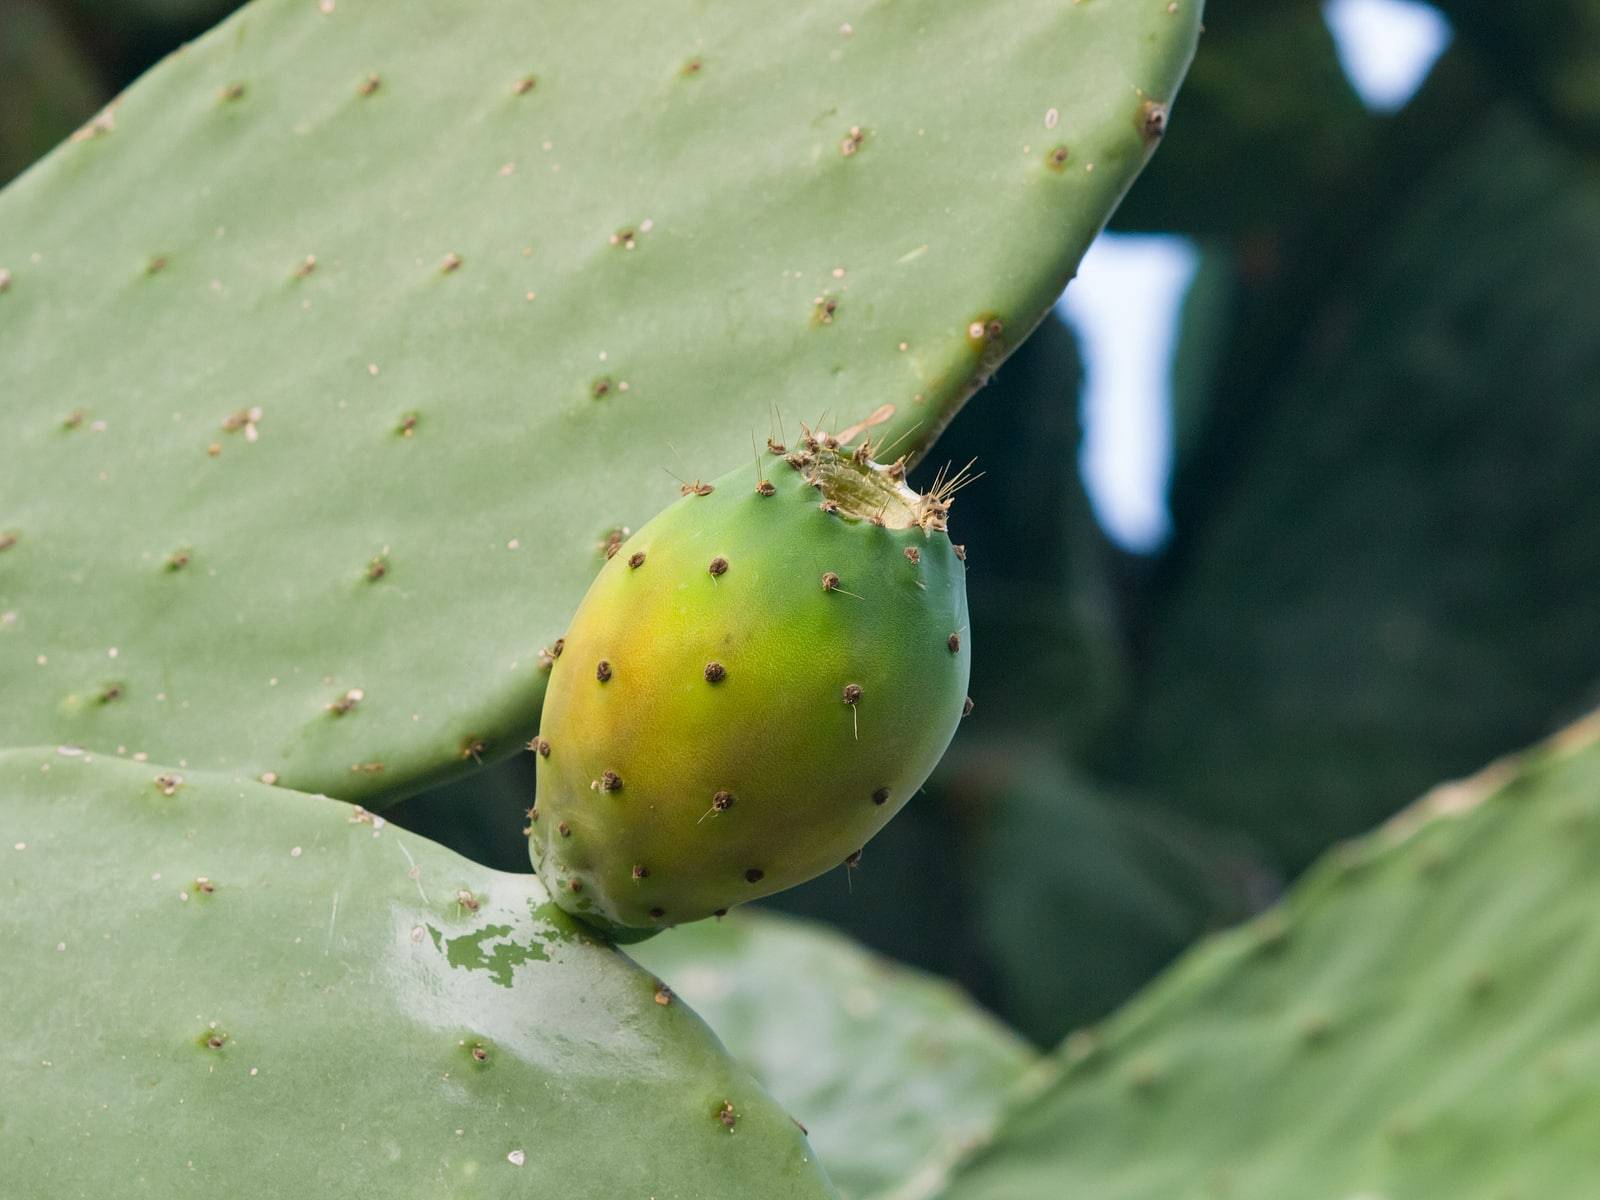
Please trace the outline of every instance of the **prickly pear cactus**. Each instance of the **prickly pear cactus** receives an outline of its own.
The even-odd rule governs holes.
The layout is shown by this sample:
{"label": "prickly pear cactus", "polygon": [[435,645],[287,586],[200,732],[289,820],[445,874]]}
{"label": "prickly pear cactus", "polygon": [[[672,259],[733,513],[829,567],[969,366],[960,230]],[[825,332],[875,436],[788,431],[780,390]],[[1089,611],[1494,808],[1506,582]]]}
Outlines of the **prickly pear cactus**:
{"label": "prickly pear cactus", "polygon": [[959,1151],[990,1135],[1012,1087],[1037,1060],[1036,1052],[949,981],[909,969],[872,953],[828,927],[747,908],[723,920],[682,927],[628,950],[631,957],[668,983],[701,1014],[736,1060],[750,1069],[807,1129],[810,1142],[821,1156],[843,1200],[893,1200],[907,1181],[949,1162]]}
{"label": "prickly pear cactus", "polygon": [[1333,852],[1278,908],[1196,950],[1102,1030],[1078,1032],[1056,1054],[1053,1076],[1040,1076],[1019,1096],[991,1144],[972,1155],[946,1187],[917,1191],[949,1200],[1488,1200],[1590,1200],[1600,1192],[1600,989],[1594,964],[1600,960],[1600,719],[1598,714],[1523,757],[1435,791],[1374,835]]}
{"label": "prickly pear cactus", "polygon": [[900,465],[881,466],[827,434],[808,435],[792,449],[775,442],[752,463],[714,483],[687,482],[681,499],[619,545],[576,612],[554,664],[538,737],[538,803],[530,827],[531,849],[542,878],[563,907],[615,933],[647,931],[702,918],[799,883],[850,860],[928,778],[963,716],[970,665],[963,551],[946,534],[946,515],[959,475],[925,495],[906,487]]}
{"label": "prickly pear cactus", "polygon": [[539,651],[559,636],[616,531],[640,528],[664,503],[665,470],[714,477],[733,468],[772,419],[880,420],[874,431],[917,452],[1041,317],[1160,138],[1199,29],[1200,0],[939,0],[874,5],[852,0],[617,0],[600,20],[583,0],[481,5],[419,0],[257,0],[153,71],[0,199],[0,679],[0,740],[146,754],[378,804],[516,749],[531,734],[546,680]]}
{"label": "prickly pear cactus", "polygon": [[0,752],[0,941],[6,961],[0,996],[0,1192],[9,1198],[141,1196],[317,1197],[321,1200],[489,1200],[501,1197],[827,1200],[835,1195],[798,1127],[722,1050],[705,1026],[670,990],[552,906],[536,879],[482,869],[355,807],[250,783],[63,750]]}

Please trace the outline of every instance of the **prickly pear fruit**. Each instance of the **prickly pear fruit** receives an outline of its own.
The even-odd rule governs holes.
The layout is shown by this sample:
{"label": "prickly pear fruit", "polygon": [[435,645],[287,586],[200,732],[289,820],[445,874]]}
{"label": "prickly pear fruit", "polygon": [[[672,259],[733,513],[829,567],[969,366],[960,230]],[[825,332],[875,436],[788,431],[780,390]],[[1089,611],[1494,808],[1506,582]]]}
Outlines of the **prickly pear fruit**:
{"label": "prickly pear fruit", "polygon": [[685,484],[683,497],[616,547],[588,592],[555,655],[538,738],[537,801],[529,828],[532,858],[561,906],[620,940],[637,940],[666,926],[701,919],[855,861],[857,852],[921,786],[945,750],[964,711],[969,670],[964,553],[946,534],[946,518],[957,479],[921,496],[905,485],[900,466],[872,463],[867,445],[852,453],[828,434],[808,434],[791,452],[773,442],[757,462],[712,484]]}

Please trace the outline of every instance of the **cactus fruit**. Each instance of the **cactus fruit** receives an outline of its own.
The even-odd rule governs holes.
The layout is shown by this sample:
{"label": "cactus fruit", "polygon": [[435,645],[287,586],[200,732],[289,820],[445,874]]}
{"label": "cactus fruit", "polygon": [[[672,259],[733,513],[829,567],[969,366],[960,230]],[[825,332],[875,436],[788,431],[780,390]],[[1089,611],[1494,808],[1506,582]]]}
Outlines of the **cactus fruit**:
{"label": "cactus fruit", "polygon": [[801,1129],[721,1047],[697,1015],[656,979],[552,906],[536,878],[483,869],[356,807],[256,783],[61,749],[0,752],[0,944],[4,949],[0,1023],[0,1193],[8,1200],[67,1197],[303,1196],[329,1200],[497,1200],[532,1196],[582,1200],[837,1200]]}
{"label": "cactus fruit", "polygon": [[625,938],[699,919],[803,881],[845,862],[916,793],[948,745],[963,714],[970,663],[963,549],[950,543],[945,520],[960,475],[921,495],[906,487],[900,466],[881,466],[827,434],[808,434],[792,451],[775,441],[750,464],[713,484],[687,483],[682,497],[618,547],[579,607],[554,663],[538,738],[538,801],[530,848],[546,885],[567,910]]}
{"label": "cactus fruit", "polygon": [[1154,1200],[1592,1200],[1600,1191],[1600,992],[1594,965],[1600,952],[1600,713],[1528,753],[1433,792],[1364,840],[1343,845],[1298,883],[1284,904],[1198,948],[1100,1030],[1080,1030],[1016,1095],[992,1142],[974,1152],[946,1185],[915,1190],[922,1200]]}
{"label": "cactus fruit", "polygon": [[844,424],[881,410],[875,431],[915,454],[1041,317],[1158,141],[1198,32],[1200,0],[949,0],[847,5],[717,0],[616,0],[599,21],[587,1],[451,5],[434,0],[256,0],[147,76],[0,197],[0,446],[0,738],[9,745],[71,742],[109,755],[119,748],[378,806],[512,752],[529,736],[547,680],[540,659],[593,579],[610,529],[640,527],[656,510],[668,443],[697,449],[691,470],[712,478],[734,467],[772,410]]}

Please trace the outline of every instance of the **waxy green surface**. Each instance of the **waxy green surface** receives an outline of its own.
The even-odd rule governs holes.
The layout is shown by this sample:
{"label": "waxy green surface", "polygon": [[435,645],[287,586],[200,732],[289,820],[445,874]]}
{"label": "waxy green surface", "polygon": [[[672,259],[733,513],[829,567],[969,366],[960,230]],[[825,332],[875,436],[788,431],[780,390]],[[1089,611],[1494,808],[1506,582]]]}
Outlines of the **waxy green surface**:
{"label": "waxy green surface", "polygon": [[631,956],[665,980],[704,1017],[736,1060],[751,1070],[807,1128],[844,1200],[895,1200],[958,1152],[991,1134],[1010,1089],[1037,1058],[1035,1051],[952,984],[873,954],[827,927],[751,909],[669,932],[628,950]]}
{"label": "waxy green surface", "polygon": [[70,749],[0,753],[0,943],[6,950],[0,1001],[0,1193],[18,1200],[123,1197],[493,1198],[510,1197],[821,1200],[836,1195],[798,1128],[726,1054],[696,1015],[615,950],[586,934],[550,902],[535,878],[487,871],[342,802],[146,764],[111,761]]}
{"label": "waxy green surface", "polygon": [[1045,312],[1155,144],[1198,33],[1200,0],[927,0],[921,3],[633,0],[612,4],[447,5],[432,0],[259,0],[165,62],[0,198],[0,444],[8,447],[0,510],[0,726],[5,741],[133,752],[379,805],[516,748],[532,731],[544,688],[539,651],[563,632],[614,528],[638,528],[676,494],[667,472],[713,479],[749,457],[751,437],[825,417],[833,429],[878,413],[876,433],[915,453]]}
{"label": "waxy green surface", "polygon": [[533,859],[559,904],[607,928],[653,929],[699,919],[807,880],[846,861],[910,800],[938,762],[962,717],[971,660],[963,562],[943,529],[889,528],[840,510],[809,482],[814,468],[793,466],[780,454],[765,453],[745,467],[683,497],[622,544],[578,607],[553,670],[538,737],[538,809],[531,831]]}
{"label": "waxy green surface", "polygon": [[1588,1200],[1600,1191],[1596,1130],[1600,1125],[1600,870],[1600,720],[1597,715],[1526,755],[1435,791],[1378,832],[1331,853],[1276,910],[1195,950],[1102,1029],[1070,1036],[1055,1057],[1054,1070],[1017,1097],[991,1145],[972,1156],[936,1194],[946,1200],[1465,1200]]}

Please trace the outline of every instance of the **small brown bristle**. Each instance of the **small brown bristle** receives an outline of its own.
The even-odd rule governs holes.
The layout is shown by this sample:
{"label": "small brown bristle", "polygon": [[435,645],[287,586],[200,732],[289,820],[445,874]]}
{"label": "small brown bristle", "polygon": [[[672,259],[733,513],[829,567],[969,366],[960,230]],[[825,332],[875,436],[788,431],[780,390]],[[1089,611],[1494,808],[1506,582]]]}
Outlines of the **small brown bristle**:
{"label": "small brown bristle", "polygon": [[620,543],[615,541],[609,541],[605,544],[604,555],[608,561],[615,556],[620,547]]}
{"label": "small brown bristle", "polygon": [[880,806],[886,803],[890,797],[890,790],[886,787],[880,787],[872,793],[872,800],[874,804]]}
{"label": "small brown bristle", "polygon": [[528,747],[544,758],[548,758],[551,750],[550,743],[545,739],[541,737],[535,737]]}
{"label": "small brown bristle", "polygon": [[728,911],[725,907],[714,911],[713,916],[719,920],[725,917]]}
{"label": "small brown bristle", "polygon": [[558,658],[560,657],[564,649],[565,642],[564,638],[557,638],[551,648],[551,653],[553,657]]}
{"label": "small brown bristle", "polygon": [[562,821],[558,823],[558,832],[562,838],[570,837],[571,832],[570,827],[567,822]]}
{"label": "small brown bristle", "polygon": [[824,499],[819,506],[820,510],[826,514],[835,514],[838,510],[838,504],[834,501],[830,499]]}
{"label": "small brown bristle", "polygon": [[643,551],[633,553],[628,560],[628,564],[631,569],[637,569],[645,563],[647,557]]}
{"label": "small brown bristle", "polygon": [[843,864],[848,868],[854,868],[860,865],[863,854],[863,850],[857,850],[846,857]]}
{"label": "small brown bristle", "polygon": [[650,873],[647,867],[641,864],[635,864],[632,868],[632,878],[636,880],[641,880],[649,876]]}
{"label": "small brown bristle", "polygon": [[764,871],[758,868],[751,868],[745,871],[745,877],[746,881],[753,884],[761,881],[764,877]]}
{"label": "small brown bristle", "polygon": [[575,878],[569,881],[567,886],[571,892],[575,894],[581,892],[583,889],[582,881]]}
{"label": "small brown bristle", "polygon": [[947,638],[947,645],[949,650],[952,654],[959,653],[961,646],[961,638],[959,632],[954,632]]}
{"label": "small brown bristle", "polygon": [[770,453],[781,456],[785,454],[787,449],[784,444],[769,437],[766,443],[768,449]]}
{"label": "small brown bristle", "polygon": [[774,486],[770,481],[763,479],[758,484],[755,489],[758,494],[764,497],[770,497],[774,495],[776,490]]}
{"label": "small brown bristle", "polygon": [[850,683],[845,686],[842,693],[843,701],[846,705],[854,706],[858,703],[862,695],[862,688],[857,683]]}
{"label": "small brown bristle", "polygon": [[708,565],[708,571],[714,577],[718,577],[724,574],[728,570],[729,564],[727,558],[720,556],[716,556]]}
{"label": "small brown bristle", "polygon": [[907,547],[904,552],[906,559],[913,564],[920,563],[920,550],[916,547]]}
{"label": "small brown bristle", "polygon": [[718,662],[712,661],[707,664],[704,670],[704,677],[708,683],[717,684],[723,681],[726,677],[726,668]]}
{"label": "small brown bristle", "polygon": [[693,487],[694,494],[698,496],[706,496],[712,494],[715,488],[712,484],[697,481]]}
{"label": "small brown bristle", "polygon": [[829,592],[837,590],[840,585],[840,579],[836,572],[825,572],[822,576],[822,584],[823,590]]}
{"label": "small brown bristle", "polygon": [[719,812],[724,812],[731,808],[736,800],[734,794],[726,790],[719,790],[712,798],[712,808]]}
{"label": "small brown bristle", "polygon": [[659,920],[665,916],[665,909],[658,907],[654,907],[649,910],[649,915],[652,919]]}
{"label": "small brown bristle", "polygon": [[966,548],[964,544],[955,544],[952,548],[959,561],[966,561]]}
{"label": "small brown bristle", "polygon": [[962,715],[964,717],[968,716],[973,712],[975,705],[972,698],[969,696],[965,699]]}
{"label": "small brown bristle", "polygon": [[596,677],[600,683],[604,683],[610,680],[613,674],[611,664],[606,660],[600,660],[596,668]]}
{"label": "small brown bristle", "polygon": [[607,770],[602,773],[599,782],[600,791],[611,792],[621,790],[623,783],[621,778],[615,771]]}

